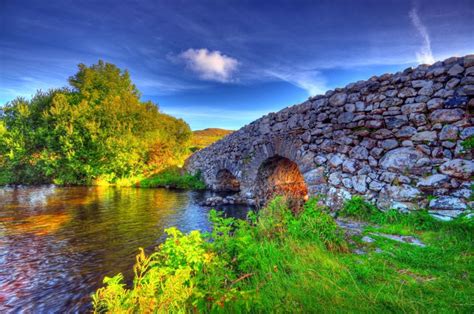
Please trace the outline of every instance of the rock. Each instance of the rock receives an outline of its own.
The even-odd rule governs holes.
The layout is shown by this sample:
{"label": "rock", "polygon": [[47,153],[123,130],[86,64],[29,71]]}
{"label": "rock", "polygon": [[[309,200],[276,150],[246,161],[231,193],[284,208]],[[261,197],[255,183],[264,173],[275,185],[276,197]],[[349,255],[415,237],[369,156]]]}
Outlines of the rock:
{"label": "rock", "polygon": [[324,164],[327,160],[327,158],[323,156],[319,155],[314,158],[314,161],[316,165],[320,165]]}
{"label": "rock", "polygon": [[416,186],[423,189],[432,189],[437,188],[446,183],[449,182],[449,178],[447,175],[439,174],[436,174],[420,179],[417,184]]}
{"label": "rock", "polygon": [[474,85],[466,85],[462,87],[462,90],[465,95],[473,96],[474,94]]}
{"label": "rock", "polygon": [[367,182],[367,176],[365,175],[358,175],[352,177],[352,183],[353,187],[357,192],[361,193],[365,193],[367,189],[366,180]]}
{"label": "rock", "polygon": [[443,107],[444,100],[441,98],[433,98],[427,102],[427,106],[428,110],[432,110],[439,109]]}
{"label": "rock", "polygon": [[354,115],[353,112],[343,112],[343,113],[339,115],[338,119],[338,123],[343,124],[349,123],[354,119]]}
{"label": "rock", "polygon": [[452,76],[455,76],[462,73],[464,70],[464,68],[458,64],[454,64],[448,71],[448,74]]}
{"label": "rock", "polygon": [[421,241],[417,238],[412,236],[396,235],[392,234],[374,233],[371,233],[371,235],[379,236],[399,242],[413,245],[421,247],[425,247],[426,245]]}
{"label": "rock", "polygon": [[467,127],[461,131],[460,138],[463,140],[467,139],[469,137],[474,136],[474,127]]}
{"label": "rock", "polygon": [[415,103],[411,104],[403,105],[401,108],[402,113],[406,115],[410,114],[411,113],[418,113],[425,112],[427,107],[428,106],[424,103]]}
{"label": "rock", "polygon": [[329,160],[329,162],[328,162],[331,167],[336,168],[344,162],[344,156],[340,154],[334,154]]}
{"label": "rock", "polygon": [[462,179],[470,179],[474,171],[474,162],[470,160],[460,159],[454,159],[448,161],[444,163],[440,166],[440,172],[449,176]]}
{"label": "rock", "polygon": [[459,198],[447,196],[441,196],[437,198],[430,201],[429,205],[429,209],[432,210],[457,210],[462,211],[466,209],[467,208],[466,204],[462,202]]}
{"label": "rock", "polygon": [[414,88],[405,87],[398,93],[398,97],[401,98],[413,97],[417,95],[417,93]]}
{"label": "rock", "polygon": [[408,123],[408,119],[406,115],[395,115],[397,116],[393,116],[385,118],[385,121],[387,128],[392,129],[400,128],[402,126]]}
{"label": "rock", "polygon": [[469,67],[474,66],[474,55],[468,55],[464,57],[464,67],[468,68]]}
{"label": "rock", "polygon": [[323,167],[318,167],[305,173],[303,175],[306,184],[311,185],[321,184],[326,182],[325,176],[324,173],[325,168]]}
{"label": "rock", "polygon": [[429,80],[416,80],[412,81],[412,87],[415,88],[431,88],[433,86],[433,82]]}
{"label": "rock", "polygon": [[458,136],[458,127],[450,125],[445,125],[441,131],[439,135],[439,139],[442,140],[457,140]]}
{"label": "rock", "polygon": [[368,236],[363,236],[365,237],[362,237],[361,241],[367,243],[372,243],[376,241],[372,238]]}
{"label": "rock", "polygon": [[374,129],[378,129],[382,127],[383,125],[383,121],[381,120],[368,120],[370,121],[366,121],[365,126],[368,128]]}
{"label": "rock", "polygon": [[386,192],[387,192],[391,199],[398,201],[411,201],[416,199],[420,197],[421,195],[421,191],[416,188],[406,184],[401,184],[403,185],[393,186],[395,185],[387,186],[385,188]]}
{"label": "rock", "polygon": [[356,171],[356,163],[355,161],[351,159],[348,159],[343,162],[342,170],[343,170],[344,172],[353,173]]}
{"label": "rock", "polygon": [[448,109],[459,108],[465,108],[467,105],[468,101],[468,97],[464,96],[456,96],[450,98],[444,102],[444,108]]}
{"label": "rock", "polygon": [[329,175],[329,179],[328,179],[330,184],[333,185],[337,186],[338,185],[341,183],[341,173],[339,172],[334,172]]}
{"label": "rock", "polygon": [[350,152],[350,157],[353,158],[361,160],[366,160],[368,157],[368,151],[365,147],[361,146],[355,146]]}
{"label": "rock", "polygon": [[448,123],[457,121],[462,119],[464,115],[464,111],[460,109],[439,109],[437,110],[436,110],[430,114],[430,120],[434,123],[440,122],[441,123]]}
{"label": "rock", "polygon": [[379,181],[375,180],[372,180],[369,185],[369,189],[375,191],[379,191],[383,189],[385,185],[385,184]]}
{"label": "rock", "polygon": [[397,147],[398,145],[398,141],[394,139],[388,139],[380,142],[380,146],[385,150],[390,150]]}
{"label": "rock", "polygon": [[396,137],[400,137],[405,138],[410,137],[416,133],[416,129],[414,127],[410,126],[406,126],[402,128],[396,133]]}
{"label": "rock", "polygon": [[453,89],[455,87],[459,84],[460,80],[456,78],[454,78],[450,79],[446,84],[446,87],[450,88],[448,89]]}
{"label": "rock", "polygon": [[412,141],[426,141],[430,142],[432,141],[436,141],[437,137],[437,135],[436,131],[425,131],[421,132],[414,134],[411,138]]}
{"label": "rock", "polygon": [[418,91],[418,95],[429,96],[430,96],[434,93],[434,89],[432,88],[425,88],[427,87],[423,88]]}
{"label": "rock", "polygon": [[381,167],[388,170],[400,172],[401,171],[408,171],[415,167],[417,161],[425,155],[415,149],[408,147],[401,147],[387,152],[382,158],[380,162]]}
{"label": "rock", "polygon": [[346,104],[345,107],[344,105],[345,111],[350,112],[354,112],[356,108],[355,105],[356,104],[348,103],[350,104]]}
{"label": "rock", "polygon": [[343,93],[337,93],[335,94],[329,98],[329,103],[334,106],[340,106],[344,105],[347,99],[347,94]]}

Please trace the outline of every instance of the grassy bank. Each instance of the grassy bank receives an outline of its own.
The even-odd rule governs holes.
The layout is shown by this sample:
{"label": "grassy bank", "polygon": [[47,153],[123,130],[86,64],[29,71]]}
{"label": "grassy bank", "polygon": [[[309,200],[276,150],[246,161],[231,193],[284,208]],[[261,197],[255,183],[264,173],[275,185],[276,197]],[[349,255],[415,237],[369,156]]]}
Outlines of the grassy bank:
{"label": "grassy bank", "polygon": [[[105,286],[93,295],[94,311],[183,312],[199,311],[206,312],[268,312],[272,311],[293,312],[458,312],[472,313],[474,309],[474,272],[473,246],[474,224],[472,218],[463,217],[449,222],[440,222],[423,213],[401,214],[393,211],[383,213],[359,199],[354,199],[347,203],[341,215],[376,222],[378,225],[368,224],[361,234],[351,238],[344,234],[324,208],[318,206],[315,200],[310,200],[299,215],[292,214],[282,198],[277,198],[257,214],[251,213],[247,221],[224,218],[214,211],[209,215],[214,226],[212,233],[202,234],[198,230],[185,235],[175,228],[167,229],[168,238],[152,255],[145,255],[142,250],[137,257],[133,287],[127,289],[120,274],[104,280]],[[425,248],[372,235],[376,232],[413,234],[425,242]],[[372,243],[361,242],[362,236],[371,234]],[[350,252],[363,247],[367,254],[359,255]]]}
{"label": "grassy bank", "polygon": [[200,174],[193,175],[186,173],[182,173],[181,169],[174,167],[163,170],[158,173],[147,178],[141,180],[134,185],[137,187],[148,188],[165,187],[169,188],[186,189],[201,190],[206,188],[205,184],[202,180]]}

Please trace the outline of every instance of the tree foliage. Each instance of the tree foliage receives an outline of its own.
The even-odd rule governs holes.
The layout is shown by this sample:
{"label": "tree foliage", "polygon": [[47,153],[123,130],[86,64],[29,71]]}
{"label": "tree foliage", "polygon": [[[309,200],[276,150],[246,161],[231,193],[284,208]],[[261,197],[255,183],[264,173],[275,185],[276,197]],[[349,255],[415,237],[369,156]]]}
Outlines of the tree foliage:
{"label": "tree foliage", "polygon": [[168,166],[182,162],[191,136],[190,128],[184,121],[162,113],[154,103],[141,101],[139,92],[131,80],[127,71],[123,71],[112,64],[100,61],[90,67],[80,64],[78,72],[69,79],[70,87],[44,92],[40,91],[30,100],[18,98],[6,104],[0,112],[0,183],[26,183],[31,184],[52,182],[62,184],[88,184],[99,178],[106,178],[109,182],[119,178],[134,176],[141,173],[158,171]]}

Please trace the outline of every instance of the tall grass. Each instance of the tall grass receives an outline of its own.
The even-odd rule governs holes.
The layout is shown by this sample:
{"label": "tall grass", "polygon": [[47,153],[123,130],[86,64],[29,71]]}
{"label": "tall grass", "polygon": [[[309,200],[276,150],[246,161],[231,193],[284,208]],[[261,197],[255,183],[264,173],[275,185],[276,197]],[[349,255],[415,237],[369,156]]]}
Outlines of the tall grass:
{"label": "tall grass", "polygon": [[[279,197],[257,213],[251,213],[246,221],[224,217],[215,211],[211,211],[210,218],[214,226],[212,232],[205,234],[195,231],[185,235],[173,228],[167,230],[169,237],[155,252],[147,256],[141,250],[137,258],[133,286],[126,287],[120,274],[104,280],[105,286],[92,295],[95,312],[275,312],[473,312],[474,287],[473,230],[472,218],[464,217],[452,222],[430,223],[410,215],[395,217],[393,213],[385,214],[356,200],[348,204],[353,208],[345,211],[378,222],[381,229],[396,228],[415,233],[425,241],[427,247],[418,247],[381,238],[370,244],[365,255],[357,255],[349,252],[355,239],[346,239],[325,208],[319,207],[316,200],[310,200],[299,214],[292,214],[283,198]],[[382,249],[383,253],[376,253],[375,246]],[[360,213],[367,210],[371,213]]]}

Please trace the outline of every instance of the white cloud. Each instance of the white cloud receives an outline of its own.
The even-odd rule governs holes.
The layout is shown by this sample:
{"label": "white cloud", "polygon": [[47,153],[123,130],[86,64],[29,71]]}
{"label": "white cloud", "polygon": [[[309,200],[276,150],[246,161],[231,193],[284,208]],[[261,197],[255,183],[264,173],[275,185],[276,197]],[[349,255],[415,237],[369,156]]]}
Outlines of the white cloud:
{"label": "white cloud", "polygon": [[278,70],[266,70],[267,74],[269,75],[290,83],[307,91],[308,95],[312,96],[325,93],[329,89],[324,78],[319,71],[310,70],[308,71],[283,71],[280,69]]}
{"label": "white cloud", "polygon": [[418,62],[424,64],[431,64],[435,61],[432,53],[431,46],[431,42],[430,37],[426,28],[419,17],[417,10],[414,8],[409,12],[409,16],[411,21],[417,30],[421,37],[423,41],[422,45],[419,50],[416,54]]}
{"label": "white cloud", "polygon": [[232,76],[237,69],[239,62],[235,59],[225,55],[218,51],[210,51],[207,49],[188,49],[180,54],[178,57],[184,60],[188,68],[198,74],[201,79],[223,82],[228,82],[232,80]]}

